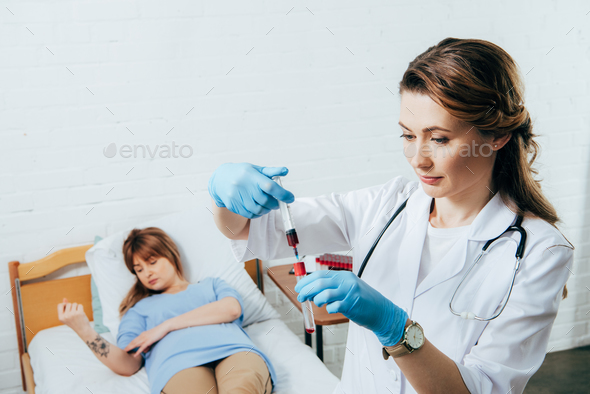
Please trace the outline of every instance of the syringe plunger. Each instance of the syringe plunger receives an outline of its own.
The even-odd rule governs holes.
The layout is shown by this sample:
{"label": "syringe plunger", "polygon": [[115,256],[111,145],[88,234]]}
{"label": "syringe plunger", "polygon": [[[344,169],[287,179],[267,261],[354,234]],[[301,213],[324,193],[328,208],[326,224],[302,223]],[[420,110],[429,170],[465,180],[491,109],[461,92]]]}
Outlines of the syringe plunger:
{"label": "syringe plunger", "polygon": [[[291,214],[289,206],[284,201],[279,200],[279,206],[282,218],[287,239],[289,246],[293,247],[297,260],[299,260],[299,256],[297,248],[299,242],[297,234]],[[282,187],[282,183],[279,175],[272,178]]]}
{"label": "syringe plunger", "polygon": [[[278,199],[279,206],[283,221],[285,231],[288,232],[295,229],[294,223],[292,218],[289,206],[284,202]],[[280,177],[277,176],[272,178],[282,187],[282,183]]]}

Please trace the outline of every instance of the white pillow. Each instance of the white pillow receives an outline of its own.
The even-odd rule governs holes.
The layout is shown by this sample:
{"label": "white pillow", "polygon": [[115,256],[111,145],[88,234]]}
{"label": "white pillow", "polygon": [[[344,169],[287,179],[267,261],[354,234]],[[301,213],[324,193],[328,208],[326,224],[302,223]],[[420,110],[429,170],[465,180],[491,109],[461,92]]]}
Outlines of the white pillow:
{"label": "white pillow", "polygon": [[233,255],[229,241],[216,227],[210,211],[203,206],[141,223],[103,239],[86,252],[86,260],[98,290],[103,312],[103,323],[116,338],[120,321],[118,309],[124,297],[135,282],[135,276],[129,272],[125,265],[122,252],[123,243],[132,228],[158,227],[165,231],[173,240],[179,249],[185,275],[190,284],[207,277],[219,277],[236,289],[243,299],[244,327],[257,322],[280,317],[256,286],[245,270],[243,263],[238,263]]}

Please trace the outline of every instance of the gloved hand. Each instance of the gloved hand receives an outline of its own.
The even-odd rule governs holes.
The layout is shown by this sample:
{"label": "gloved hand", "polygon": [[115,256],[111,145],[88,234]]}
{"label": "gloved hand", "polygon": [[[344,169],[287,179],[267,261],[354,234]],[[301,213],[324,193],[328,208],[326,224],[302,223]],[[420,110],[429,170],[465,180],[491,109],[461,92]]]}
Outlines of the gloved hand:
{"label": "gloved hand", "polygon": [[299,293],[297,299],[301,302],[312,300],[319,307],[327,304],[326,310],[330,313],[341,313],[354,322],[374,332],[384,346],[392,346],[399,342],[402,338],[408,316],[406,312],[351,272],[347,271],[327,271],[323,270],[314,272],[299,281],[294,289]]}
{"label": "gloved hand", "polygon": [[294,202],[294,194],[284,189],[271,179],[274,176],[285,176],[289,170],[285,167],[263,167],[245,163],[225,163],[218,167],[210,178],[208,185],[209,193],[218,207],[225,207],[231,211],[247,218],[257,218],[279,207],[277,199],[289,203]]}

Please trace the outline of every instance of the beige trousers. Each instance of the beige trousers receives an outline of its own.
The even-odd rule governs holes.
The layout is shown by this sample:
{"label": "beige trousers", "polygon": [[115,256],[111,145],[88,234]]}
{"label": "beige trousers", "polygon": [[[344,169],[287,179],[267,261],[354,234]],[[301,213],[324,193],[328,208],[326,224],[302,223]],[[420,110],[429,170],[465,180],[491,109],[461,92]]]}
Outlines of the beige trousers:
{"label": "beige trousers", "polygon": [[272,390],[271,376],[264,360],[257,354],[253,352],[239,352],[223,359],[214,361],[200,366],[185,369],[175,374],[167,383],[161,392],[163,394],[223,394],[227,393],[254,394],[270,394]]}

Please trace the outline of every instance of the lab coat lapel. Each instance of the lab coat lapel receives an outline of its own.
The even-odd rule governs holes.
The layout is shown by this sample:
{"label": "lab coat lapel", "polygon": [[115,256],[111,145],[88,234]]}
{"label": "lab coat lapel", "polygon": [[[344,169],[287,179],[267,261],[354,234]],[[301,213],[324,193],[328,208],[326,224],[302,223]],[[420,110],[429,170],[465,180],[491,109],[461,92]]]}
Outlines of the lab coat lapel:
{"label": "lab coat lapel", "polygon": [[405,210],[405,238],[400,247],[398,257],[397,272],[400,279],[400,307],[404,308],[409,316],[411,314],[419,267],[429,216],[432,198],[423,191],[421,184],[415,192],[409,197]]}
{"label": "lab coat lapel", "polygon": [[[471,225],[467,235],[459,240],[419,285],[416,291],[415,298],[435,286],[453,277],[462,271],[467,261],[467,250],[470,242],[485,241],[492,239],[500,235],[505,229],[511,225],[514,220],[516,215],[505,205],[501,198],[498,192],[479,213],[474,220]],[[471,262],[475,256],[468,258]]]}
{"label": "lab coat lapel", "polygon": [[516,215],[503,201],[499,193],[496,193],[494,197],[485,206],[476,217],[471,225],[468,237],[470,241],[487,241],[496,237],[503,233],[516,219]]}
{"label": "lab coat lapel", "polygon": [[415,297],[417,297],[431,288],[453,277],[463,269],[466,261],[466,252],[468,241],[466,237],[462,237],[437,264],[432,271],[427,274],[427,275],[419,285],[416,291]]}

